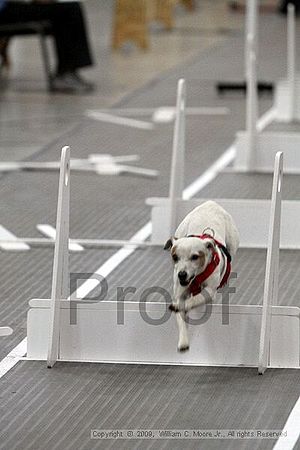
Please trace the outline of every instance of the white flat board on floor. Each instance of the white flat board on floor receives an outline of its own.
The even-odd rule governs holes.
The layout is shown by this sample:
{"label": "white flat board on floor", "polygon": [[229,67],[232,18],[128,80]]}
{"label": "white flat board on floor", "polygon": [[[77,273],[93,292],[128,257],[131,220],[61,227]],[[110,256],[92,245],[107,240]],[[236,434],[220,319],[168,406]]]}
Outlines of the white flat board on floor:
{"label": "white flat board on floor", "polygon": [[[213,199],[224,208],[233,218],[240,233],[240,247],[245,248],[266,248],[268,240],[271,200],[254,199]],[[300,249],[300,228],[294,225],[298,223],[300,215],[300,201],[292,200],[286,200],[282,202],[281,229],[280,248],[285,249]],[[163,245],[170,236],[168,234],[168,226],[170,206],[170,202],[168,198],[148,198],[146,203],[152,206],[151,221],[152,219],[152,242]],[[178,200],[177,203],[178,224],[191,210],[209,199],[200,199],[182,200]],[[200,235],[203,230],[199,230]]]}
{"label": "white flat board on floor", "polygon": [[3,226],[1,224],[0,227],[0,241],[6,241],[4,240],[10,241],[6,243],[4,242],[0,243],[0,249],[4,250],[17,251],[26,251],[30,249],[29,245],[25,243],[21,242],[14,242],[12,241],[17,240],[17,237]]}
{"label": "white flat board on floor", "polygon": [[[186,109],[186,113],[185,111],[186,116],[201,115],[225,115],[230,113],[229,109],[225,107],[190,107]],[[167,106],[158,108],[153,112],[152,117],[153,122],[160,123],[168,123],[174,121],[176,116],[176,108],[171,106]]]}
{"label": "white flat board on floor", "polygon": [[[76,314],[76,325],[70,325],[70,302],[64,299],[61,303],[60,347],[59,360],[82,361],[163,364],[178,364],[248,366],[257,366],[262,306],[230,305],[230,315],[223,306],[223,321],[229,321],[229,324],[222,324],[222,305],[213,305],[209,319],[203,325],[189,325],[191,347],[187,353],[178,353],[176,348],[177,342],[177,329],[175,317],[171,312],[165,322],[160,325],[153,325],[144,320],[139,309],[144,305],[137,302],[125,302],[118,305],[113,301],[105,301],[98,303],[77,305]],[[272,307],[271,344],[269,367],[299,367],[299,348],[300,336],[299,331],[300,309],[296,307]],[[31,308],[28,314],[28,358],[46,360],[50,309],[50,300],[35,300],[30,301]],[[167,310],[166,303],[153,302],[147,304],[146,310],[149,318],[156,319],[163,317]],[[191,318],[201,318],[204,313],[203,307],[191,312]],[[117,324],[117,309],[119,309],[119,314],[124,307],[124,324]]]}
{"label": "white flat board on floor", "polygon": [[0,327],[0,337],[5,336],[11,335],[13,332],[13,331],[10,327],[4,326],[6,327]]}

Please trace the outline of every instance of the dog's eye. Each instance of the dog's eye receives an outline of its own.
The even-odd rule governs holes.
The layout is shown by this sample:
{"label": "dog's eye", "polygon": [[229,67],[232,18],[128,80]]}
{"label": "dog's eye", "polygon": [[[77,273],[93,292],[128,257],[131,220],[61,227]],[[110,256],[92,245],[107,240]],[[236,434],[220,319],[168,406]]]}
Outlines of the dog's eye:
{"label": "dog's eye", "polygon": [[172,257],[174,262],[176,262],[174,263],[178,262],[178,257],[175,253]]}
{"label": "dog's eye", "polygon": [[196,261],[199,257],[199,255],[197,254],[195,254],[191,256],[191,260],[193,261]]}

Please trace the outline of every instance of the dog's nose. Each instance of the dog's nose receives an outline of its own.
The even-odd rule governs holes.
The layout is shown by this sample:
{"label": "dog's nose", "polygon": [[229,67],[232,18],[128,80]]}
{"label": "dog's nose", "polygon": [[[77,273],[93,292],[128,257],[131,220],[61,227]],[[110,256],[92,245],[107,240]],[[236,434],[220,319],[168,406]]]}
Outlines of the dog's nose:
{"label": "dog's nose", "polygon": [[187,272],[185,271],[181,271],[178,273],[178,277],[180,281],[185,281],[187,277]]}

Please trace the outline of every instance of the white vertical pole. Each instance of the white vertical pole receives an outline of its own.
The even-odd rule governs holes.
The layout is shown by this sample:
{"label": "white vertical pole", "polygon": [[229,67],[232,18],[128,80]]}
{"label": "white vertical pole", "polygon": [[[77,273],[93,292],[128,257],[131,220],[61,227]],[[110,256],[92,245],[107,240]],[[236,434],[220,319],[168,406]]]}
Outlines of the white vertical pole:
{"label": "white vertical pole", "polygon": [[278,291],[279,285],[278,281],[279,263],[280,232],[281,222],[282,177],[283,175],[283,152],[278,152],[275,158],[275,162],[272,193],[270,217],[269,230],[269,235],[267,253],[265,281],[263,303],[260,340],[258,372],[262,375],[268,366],[270,350],[271,324],[272,306],[278,304]]}
{"label": "white vertical pole", "polygon": [[247,29],[246,42],[247,49],[246,54],[247,59],[246,70],[246,84],[247,88],[246,107],[246,120],[247,142],[247,146],[246,150],[247,154],[247,169],[248,171],[254,168],[257,139],[257,119],[258,113],[257,84],[257,16],[258,12],[257,4],[257,0],[248,0],[247,3],[246,26]]}
{"label": "white vertical pole", "polygon": [[289,98],[289,120],[291,121],[295,120],[296,116],[296,58],[295,27],[295,8],[294,4],[288,4],[287,39],[287,71]]}
{"label": "white vertical pole", "polygon": [[69,257],[68,243],[69,239],[69,214],[70,192],[70,147],[63,147],[61,155],[61,161],[59,181],[59,186],[57,210],[56,233],[52,281],[50,320],[48,347],[47,365],[49,368],[53,366],[58,358],[59,352],[60,318],[60,303],[62,299],[68,299]]}
{"label": "white vertical pole", "polygon": [[172,157],[170,181],[169,193],[170,203],[170,225],[169,234],[172,235],[176,229],[177,221],[177,199],[182,199],[184,186],[184,171],[185,149],[185,113],[186,91],[186,86],[184,78],[178,81],[177,92],[176,115],[174,130],[173,141]]}

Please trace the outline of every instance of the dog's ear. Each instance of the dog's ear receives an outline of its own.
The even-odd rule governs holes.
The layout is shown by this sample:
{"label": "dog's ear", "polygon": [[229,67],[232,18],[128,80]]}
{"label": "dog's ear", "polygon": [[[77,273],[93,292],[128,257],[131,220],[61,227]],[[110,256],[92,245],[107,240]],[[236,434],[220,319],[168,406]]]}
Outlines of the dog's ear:
{"label": "dog's ear", "polygon": [[215,243],[214,240],[210,239],[206,239],[208,240],[205,240],[205,245],[208,250],[210,250],[215,251],[216,249]]}
{"label": "dog's ear", "polygon": [[164,246],[164,250],[170,250],[172,248],[173,244],[173,238],[171,238],[173,237],[169,238],[166,242]]}

